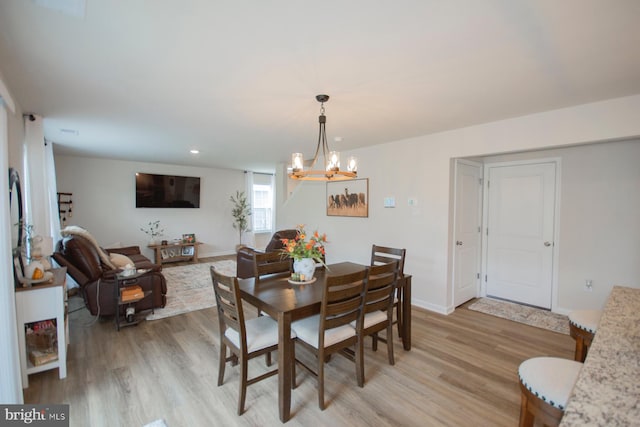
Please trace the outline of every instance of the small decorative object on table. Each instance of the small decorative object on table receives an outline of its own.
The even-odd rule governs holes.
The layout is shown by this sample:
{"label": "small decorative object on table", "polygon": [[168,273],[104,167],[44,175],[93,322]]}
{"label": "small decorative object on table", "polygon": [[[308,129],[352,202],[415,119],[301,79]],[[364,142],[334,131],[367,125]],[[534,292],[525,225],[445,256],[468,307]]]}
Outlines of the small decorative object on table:
{"label": "small decorative object on table", "polygon": [[303,225],[297,225],[297,236],[293,239],[281,239],[284,246],[282,250],[284,254],[294,259],[293,267],[294,273],[292,274],[291,281],[301,283],[313,281],[315,272],[316,262],[324,265],[324,260],[325,250],[324,245],[327,241],[326,234],[320,235],[317,230],[310,236],[307,235]]}
{"label": "small decorative object on table", "polygon": [[195,243],[196,241],[195,234],[183,234],[182,237],[182,243]]}
{"label": "small decorative object on table", "polygon": [[146,234],[150,236],[149,246],[150,245],[152,246],[156,244],[156,237],[163,235],[164,229],[160,229],[160,220],[154,221],[148,223],[147,227],[142,227],[139,229]]}

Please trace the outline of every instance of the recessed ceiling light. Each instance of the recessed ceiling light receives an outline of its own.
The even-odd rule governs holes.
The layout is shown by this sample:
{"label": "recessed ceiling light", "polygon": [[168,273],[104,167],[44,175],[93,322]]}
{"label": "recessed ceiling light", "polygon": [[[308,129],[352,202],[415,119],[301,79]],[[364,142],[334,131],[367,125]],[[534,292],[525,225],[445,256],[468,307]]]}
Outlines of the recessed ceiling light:
{"label": "recessed ceiling light", "polygon": [[191,152],[189,153],[194,154],[199,154],[199,150],[195,149],[193,149],[189,151]]}

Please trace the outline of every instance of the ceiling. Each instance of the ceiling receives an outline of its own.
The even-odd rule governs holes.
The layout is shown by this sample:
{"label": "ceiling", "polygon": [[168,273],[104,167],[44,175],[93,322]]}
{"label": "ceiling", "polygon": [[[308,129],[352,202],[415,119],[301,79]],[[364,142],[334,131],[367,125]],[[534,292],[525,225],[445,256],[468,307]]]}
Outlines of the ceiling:
{"label": "ceiling", "polygon": [[[45,135],[59,153],[149,162],[270,171],[280,162],[288,162],[293,150],[311,156],[316,148],[319,107],[314,95],[325,93],[332,97],[326,105],[328,142],[332,149],[345,150],[564,107],[640,93],[640,0],[407,0],[399,1],[349,0],[214,1],[208,0],[1,0],[0,5],[0,74],[23,111],[43,115]],[[188,152],[193,148],[201,150],[197,156]]]}

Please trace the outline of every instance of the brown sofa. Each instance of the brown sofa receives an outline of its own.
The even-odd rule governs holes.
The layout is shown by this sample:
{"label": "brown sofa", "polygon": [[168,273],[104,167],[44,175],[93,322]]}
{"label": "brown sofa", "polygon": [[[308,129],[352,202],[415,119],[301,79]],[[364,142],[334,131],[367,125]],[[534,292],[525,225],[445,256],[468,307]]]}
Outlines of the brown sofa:
{"label": "brown sofa", "polygon": [[[58,242],[53,258],[61,266],[66,266],[68,274],[78,283],[86,306],[92,315],[108,316],[116,314],[115,288],[115,274],[121,270],[117,268],[110,268],[101,258],[97,248],[87,239],[77,235],[64,238]],[[153,290],[152,297],[143,299],[135,304],[136,311],[154,308],[164,307],[166,303],[166,281],[161,272],[162,267],[153,263],[141,253],[138,246],[127,247],[107,250],[107,253],[119,253],[127,256],[135,265],[139,269],[149,269],[150,271],[138,278],[138,284],[144,291]],[[125,309],[121,306],[121,314]]]}
{"label": "brown sofa", "polygon": [[[237,278],[246,278],[254,276],[253,263],[253,253],[260,252],[255,249],[247,247],[241,247],[237,252]],[[297,229],[288,229],[286,230],[281,230],[274,233],[264,251],[265,252],[272,252],[281,250],[283,246],[281,239],[294,239],[297,235]]]}

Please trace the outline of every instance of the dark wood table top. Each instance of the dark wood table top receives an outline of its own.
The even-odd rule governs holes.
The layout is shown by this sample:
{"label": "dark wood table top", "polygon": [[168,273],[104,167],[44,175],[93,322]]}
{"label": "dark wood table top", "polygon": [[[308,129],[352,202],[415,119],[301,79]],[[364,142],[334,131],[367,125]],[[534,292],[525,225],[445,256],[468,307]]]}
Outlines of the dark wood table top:
{"label": "dark wood table top", "polygon": [[326,268],[317,269],[314,276],[316,279],[315,283],[300,285],[287,282],[290,277],[289,273],[264,276],[257,282],[254,278],[240,279],[239,283],[242,296],[246,301],[273,317],[277,318],[278,313],[291,313],[293,320],[309,316],[320,312],[321,301],[326,276],[346,274],[363,270],[366,266],[349,261],[330,265]]}

